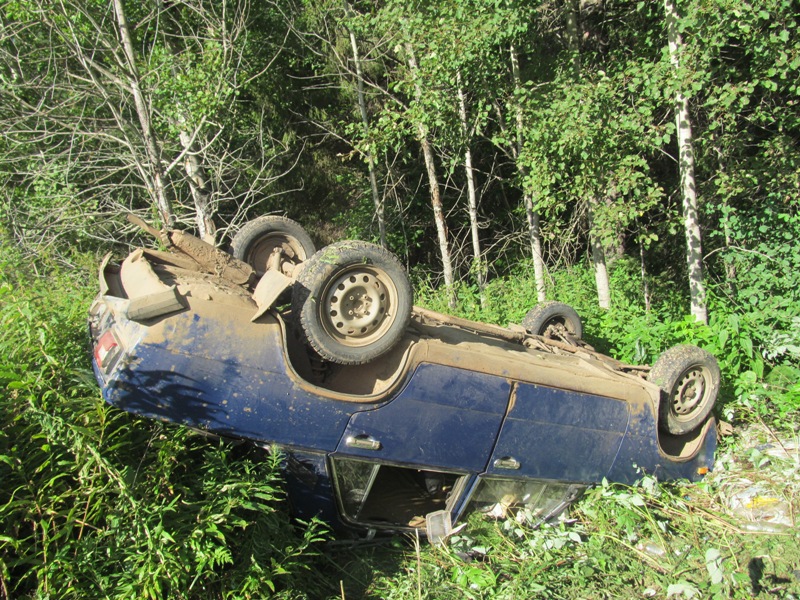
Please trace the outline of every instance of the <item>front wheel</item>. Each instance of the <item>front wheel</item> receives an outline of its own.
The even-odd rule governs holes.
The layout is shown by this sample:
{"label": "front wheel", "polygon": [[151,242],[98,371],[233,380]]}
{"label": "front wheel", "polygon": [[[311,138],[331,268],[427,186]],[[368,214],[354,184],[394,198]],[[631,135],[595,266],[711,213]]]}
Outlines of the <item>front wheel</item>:
{"label": "front wheel", "polygon": [[703,423],[713,408],[720,388],[721,374],[718,364],[713,355],[697,347],[689,345],[678,345],[667,350],[659,356],[648,376],[648,380],[660,387],[663,392],[659,408],[659,425],[662,430],[675,435],[687,434]]}
{"label": "front wheel", "polygon": [[374,359],[389,351],[402,337],[409,322],[413,303],[413,294],[406,270],[395,256],[381,247],[362,241],[344,241],[332,244],[313,255],[305,263],[296,281],[293,296],[293,312],[298,320],[310,345],[323,358],[339,364],[362,364]]}

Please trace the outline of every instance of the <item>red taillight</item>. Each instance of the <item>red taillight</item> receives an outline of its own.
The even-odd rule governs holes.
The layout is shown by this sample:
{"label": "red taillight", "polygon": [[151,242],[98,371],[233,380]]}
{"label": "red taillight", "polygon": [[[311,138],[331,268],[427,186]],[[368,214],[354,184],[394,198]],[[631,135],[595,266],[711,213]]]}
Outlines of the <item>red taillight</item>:
{"label": "red taillight", "polygon": [[97,365],[101,370],[108,371],[119,351],[119,345],[111,330],[100,336],[94,349],[94,357]]}

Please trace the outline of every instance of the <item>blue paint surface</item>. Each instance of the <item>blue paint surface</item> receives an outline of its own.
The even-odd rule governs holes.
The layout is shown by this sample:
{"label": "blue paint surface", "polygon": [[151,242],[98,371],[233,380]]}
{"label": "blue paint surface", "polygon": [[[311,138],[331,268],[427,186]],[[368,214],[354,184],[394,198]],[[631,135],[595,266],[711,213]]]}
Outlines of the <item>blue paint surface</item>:
{"label": "blue paint surface", "polygon": [[702,476],[698,469],[712,469],[717,444],[716,437],[716,427],[710,426],[703,439],[698,454],[689,460],[670,458],[659,451],[657,440],[657,418],[651,407],[647,406],[645,411],[640,414],[632,416],[630,431],[623,441],[616,461],[608,476],[608,480],[631,484],[641,478],[643,474],[655,475],[659,480],[680,479],[699,480]]}
{"label": "blue paint surface", "polygon": [[329,523],[336,523],[338,519],[338,514],[333,487],[328,471],[326,454],[297,451],[288,451],[282,466],[293,514],[300,519],[307,520],[317,517]]}
{"label": "blue paint surface", "polygon": [[[600,481],[612,467],[628,426],[628,406],[625,402],[603,397],[522,383],[517,386],[515,403],[503,425],[489,468],[489,473],[495,475],[584,482]],[[493,461],[508,457],[515,459],[521,467],[517,471],[495,467]]]}
{"label": "blue paint surface", "polygon": [[[354,414],[337,449],[339,453],[377,460],[428,466],[459,471],[483,472],[496,439],[506,409],[511,386],[505,378],[445,366],[424,363],[417,368],[405,389],[386,405]],[[348,436],[368,435],[382,444],[380,450],[367,450],[347,447],[345,443]]]}
{"label": "blue paint surface", "polygon": [[146,339],[134,348],[126,365],[117,372],[103,390],[106,400],[122,409],[145,416],[183,423],[225,435],[310,449],[328,451],[335,449],[352,413],[374,405],[369,403],[347,402],[324,398],[300,386],[288,374],[279,327],[263,327],[265,337],[256,345],[239,346],[228,337],[224,320],[199,319],[197,314],[185,313],[174,318],[174,328],[181,331],[174,339],[166,333],[164,342],[149,344]]}

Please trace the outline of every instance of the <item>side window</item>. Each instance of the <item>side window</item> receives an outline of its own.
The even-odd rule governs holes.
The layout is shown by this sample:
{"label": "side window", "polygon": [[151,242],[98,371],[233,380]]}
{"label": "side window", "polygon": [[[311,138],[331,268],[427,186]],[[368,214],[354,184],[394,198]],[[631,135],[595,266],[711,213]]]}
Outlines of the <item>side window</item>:
{"label": "side window", "polygon": [[355,523],[379,527],[426,528],[426,516],[440,510],[450,511],[465,487],[467,476],[454,473],[394,466],[366,461],[337,457],[332,460],[334,481],[339,507],[345,520]]}
{"label": "side window", "polygon": [[467,505],[467,511],[478,511],[497,518],[506,518],[509,512],[522,512],[529,523],[537,525],[559,514],[586,489],[586,486],[559,482],[497,478],[482,478]]}

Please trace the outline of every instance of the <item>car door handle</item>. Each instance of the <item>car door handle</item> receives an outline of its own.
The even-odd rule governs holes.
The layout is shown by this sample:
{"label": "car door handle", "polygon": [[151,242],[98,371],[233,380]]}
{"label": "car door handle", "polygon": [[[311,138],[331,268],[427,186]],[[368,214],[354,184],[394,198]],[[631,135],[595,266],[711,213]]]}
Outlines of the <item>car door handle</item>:
{"label": "car door handle", "polygon": [[515,470],[520,469],[521,465],[519,461],[512,457],[508,456],[496,459],[493,463],[493,466],[498,469]]}
{"label": "car door handle", "polygon": [[348,447],[353,448],[369,450],[379,450],[383,447],[380,441],[367,434],[360,434],[355,436],[348,436],[345,441],[345,445]]}

